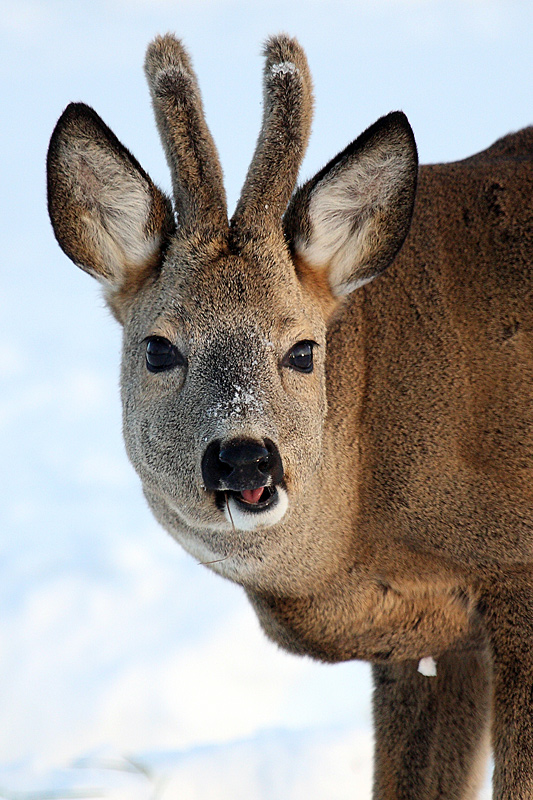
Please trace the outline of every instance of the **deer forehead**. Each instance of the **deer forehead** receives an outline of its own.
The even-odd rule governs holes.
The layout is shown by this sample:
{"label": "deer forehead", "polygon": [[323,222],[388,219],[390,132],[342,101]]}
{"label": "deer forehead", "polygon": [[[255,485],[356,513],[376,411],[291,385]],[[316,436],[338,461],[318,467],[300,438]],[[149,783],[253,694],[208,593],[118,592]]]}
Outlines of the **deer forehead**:
{"label": "deer forehead", "polygon": [[230,254],[219,254],[215,257],[201,252],[184,252],[174,247],[167,255],[158,282],[149,289],[148,302],[140,305],[137,316],[140,320],[143,335],[160,335],[175,341],[177,335],[185,344],[205,345],[233,337],[235,342],[244,341],[267,349],[288,346],[299,339],[325,337],[325,326],[318,303],[300,284],[289,259],[284,263],[271,257],[248,257]]}

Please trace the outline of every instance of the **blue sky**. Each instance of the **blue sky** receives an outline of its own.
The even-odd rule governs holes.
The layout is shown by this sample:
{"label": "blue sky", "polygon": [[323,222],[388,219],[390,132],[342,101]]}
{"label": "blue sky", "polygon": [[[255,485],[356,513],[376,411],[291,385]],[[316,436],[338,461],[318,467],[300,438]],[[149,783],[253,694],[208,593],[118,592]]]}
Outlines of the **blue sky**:
{"label": "blue sky", "polygon": [[6,470],[2,514],[0,601],[0,680],[6,691],[0,735],[0,764],[62,764],[103,744],[124,751],[182,748],[228,741],[279,728],[325,728],[348,724],[370,731],[368,668],[354,663],[331,668],[283,655],[263,638],[240,590],[205,571],[184,555],[150,517],[121,444],[118,387],[120,332],[104,307],[95,282],[75,268],[56,246],[46,215],[44,162],[48,140],[56,119],[70,100],[82,100],[92,105],[165,190],[171,184],[153,122],[142,69],[145,46],[154,35],[171,29],[186,41],[198,72],[208,120],[221,154],[230,203],[234,205],[254,147],[261,114],[261,43],[269,33],[284,30],[298,37],[306,49],[315,83],[316,113],[312,140],[301,176],[311,175],[379,116],[399,107],[410,116],[423,162],[464,158],[500,137],[533,121],[533,4],[522,0],[327,0],[255,2],[151,0],[0,0],[1,84],[2,263],[0,270],[0,438]]}

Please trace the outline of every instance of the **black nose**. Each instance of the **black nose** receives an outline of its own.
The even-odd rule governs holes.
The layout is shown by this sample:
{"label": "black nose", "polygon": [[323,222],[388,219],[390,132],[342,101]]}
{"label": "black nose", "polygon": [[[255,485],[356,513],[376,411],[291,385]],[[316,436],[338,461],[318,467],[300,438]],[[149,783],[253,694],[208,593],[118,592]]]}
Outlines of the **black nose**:
{"label": "black nose", "polygon": [[223,444],[220,440],[213,441],[207,448],[202,459],[202,475],[204,483],[206,489],[217,491],[235,491],[239,492],[248,489],[255,489],[268,485],[277,484],[283,479],[283,468],[280,454],[275,444],[270,439],[265,439],[264,444],[251,440],[237,439]]}

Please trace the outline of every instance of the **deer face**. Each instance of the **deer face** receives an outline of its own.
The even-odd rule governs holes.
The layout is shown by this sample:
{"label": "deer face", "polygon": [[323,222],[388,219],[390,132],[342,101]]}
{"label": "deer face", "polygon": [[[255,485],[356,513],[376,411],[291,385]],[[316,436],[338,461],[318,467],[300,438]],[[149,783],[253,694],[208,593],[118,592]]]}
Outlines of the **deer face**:
{"label": "deer face", "polygon": [[298,280],[288,252],[277,254],[256,241],[238,250],[225,241],[202,244],[175,241],[169,249],[158,281],[147,290],[126,324],[122,379],[124,408],[124,429],[128,450],[152,506],[163,505],[166,515],[174,515],[189,528],[216,531],[252,531],[278,524],[319,463],[326,404],[324,355],[326,326],[318,303]]}
{"label": "deer face", "polygon": [[172,173],[175,208],[92,109],[78,103],[67,107],[52,136],[48,157],[49,210],[56,237],[71,260],[102,281],[108,303],[124,328],[122,390],[126,446],[155,515],[189,552],[227,576],[246,584],[291,581],[318,558],[322,572],[331,544],[326,534],[319,536],[306,521],[319,515],[328,479],[322,447],[328,433],[327,400],[328,391],[326,337],[329,321],[345,296],[383,271],[394,257],[407,233],[413,207],[417,168],[416,150],[410,127],[402,113],[391,114],[376,123],[291,196],[309,133],[311,113],[311,85],[305,56],[295,41],[281,35],[266,44],[264,123],[237,209],[228,225],[220,165],[203,113],[196,80],[188,57],[178,40],[170,36],[156,39],[148,51],[146,66],[158,126]]}

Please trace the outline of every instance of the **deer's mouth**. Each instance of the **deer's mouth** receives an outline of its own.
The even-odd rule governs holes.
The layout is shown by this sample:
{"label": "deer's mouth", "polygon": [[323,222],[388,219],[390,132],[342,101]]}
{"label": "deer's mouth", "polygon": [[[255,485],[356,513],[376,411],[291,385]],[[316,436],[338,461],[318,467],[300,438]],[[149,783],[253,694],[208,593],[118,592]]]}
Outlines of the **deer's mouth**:
{"label": "deer's mouth", "polygon": [[256,513],[264,511],[268,509],[278,501],[278,491],[275,485],[270,485],[253,489],[247,489],[240,491],[236,491],[230,490],[217,492],[217,504],[222,510],[226,507],[231,499],[241,511]]}
{"label": "deer's mouth", "polygon": [[220,490],[215,493],[216,505],[234,531],[251,531],[261,528],[268,528],[281,521],[289,507],[289,497],[282,481],[281,483],[251,489],[235,490]]}

